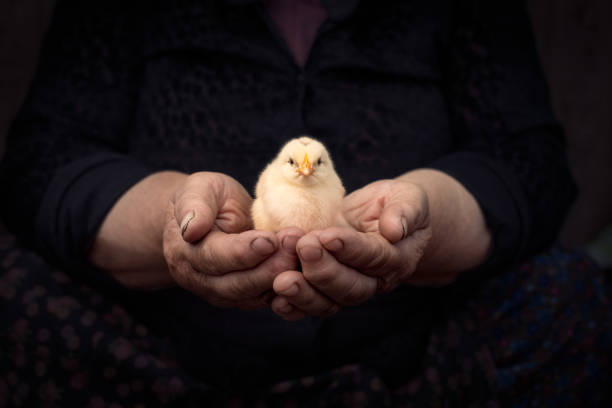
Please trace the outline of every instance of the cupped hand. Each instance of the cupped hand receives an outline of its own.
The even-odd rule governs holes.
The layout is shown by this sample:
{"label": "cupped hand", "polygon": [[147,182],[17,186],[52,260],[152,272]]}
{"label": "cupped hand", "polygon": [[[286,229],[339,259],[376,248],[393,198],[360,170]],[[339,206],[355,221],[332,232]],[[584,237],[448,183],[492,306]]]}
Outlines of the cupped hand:
{"label": "cupped hand", "polygon": [[297,267],[296,242],[303,233],[296,229],[289,229],[277,233],[252,230],[249,212],[251,197],[243,187],[231,177],[218,173],[201,172],[192,174],[175,193],[168,206],[163,237],[164,255],[171,275],[178,285],[198,295],[215,306],[251,309],[267,306],[272,294],[272,283],[278,273]]}
{"label": "cupped hand", "polygon": [[336,313],[341,306],[361,304],[376,293],[391,291],[400,284],[410,281],[432,236],[427,193],[418,185],[398,180],[382,180],[370,184],[346,197],[343,204],[343,215],[350,228],[335,227],[320,231],[314,231],[301,238],[296,245],[303,272],[285,271],[274,279],[274,290],[278,296],[271,303],[272,309],[286,320],[297,320],[308,315],[327,316]]}

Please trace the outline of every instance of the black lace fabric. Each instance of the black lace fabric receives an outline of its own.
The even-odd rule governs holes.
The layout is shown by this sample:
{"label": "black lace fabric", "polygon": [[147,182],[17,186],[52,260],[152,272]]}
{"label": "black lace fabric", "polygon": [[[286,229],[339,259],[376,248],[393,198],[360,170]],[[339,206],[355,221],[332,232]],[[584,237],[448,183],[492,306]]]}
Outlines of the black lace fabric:
{"label": "black lace fabric", "polygon": [[[29,95],[10,131],[1,170],[3,219],[19,240],[0,240],[0,323],[6,329],[0,337],[0,404],[80,406],[154,405],[197,406],[219,400],[219,405],[261,406],[321,406],[526,405],[601,404],[611,342],[609,288],[595,266],[581,254],[550,250],[516,268],[512,266],[551,245],[575,191],[567,166],[563,134],[551,112],[528,21],[518,2],[462,0],[409,1],[349,0],[323,3],[334,17],[322,25],[304,69],[298,67],[256,0],[107,1],[91,2],[59,1]],[[290,325],[268,311],[216,310],[181,289],[139,293],[97,284],[103,272],[89,270],[86,252],[102,220],[121,194],[150,173],[165,169],[224,172],[251,190],[261,170],[286,140],[306,133],[325,142],[348,192],[375,180],[395,177],[414,168],[430,167],[445,171],[464,184],[480,203],[496,243],[483,280],[440,289],[404,288],[410,295],[375,296],[375,304],[344,309],[332,319],[307,319]],[[239,394],[250,386],[257,391],[255,401],[243,400]],[[317,372],[302,370],[304,362],[323,363]]]}
{"label": "black lace fabric", "polygon": [[260,171],[286,139],[307,133],[327,144],[348,192],[377,179],[394,177],[417,167],[432,166],[448,172],[474,192],[495,235],[498,259],[512,262],[551,243],[574,192],[567,168],[562,134],[551,114],[525,14],[518,7],[500,5],[504,13],[484,2],[389,2],[384,8],[365,0],[342,20],[324,23],[304,70],[298,68],[256,2],[235,3],[182,1],[175,3],[158,2],[145,6],[110,3],[94,13],[87,6],[62,2],[58,7],[29,96],[11,130],[2,172],[4,190],[3,213],[9,228],[50,255],[66,260],[85,256],[86,249],[104,215],[123,192],[149,172],[162,169],[222,171],[234,177],[251,190]]}
{"label": "black lace fabric", "polygon": [[479,201],[495,234],[497,256],[503,261],[517,260],[551,243],[574,192],[565,157],[562,133],[552,116],[525,15],[518,6],[505,5],[504,14],[484,2],[390,2],[383,7],[365,0],[342,20],[325,22],[304,70],[297,67],[278,35],[266,22],[258,2],[186,1],[123,5],[112,2],[97,11],[86,5],[63,2],[58,7],[28,99],[11,130],[2,172],[4,190],[3,213],[9,228],[50,255],[66,259],[83,257],[99,223],[121,193],[150,172],[161,169],[221,171],[233,176],[251,191],[259,173],[285,140],[307,133],[327,144],[348,192],[380,178],[391,178],[417,167],[432,166],[448,172],[469,188]]}
{"label": "black lace fabric", "polygon": [[[509,194],[497,201],[512,200],[514,205],[507,211],[519,211],[520,228],[516,229],[519,245],[515,247],[515,254],[531,255],[543,249],[555,238],[567,207],[554,204],[557,199],[567,203],[577,192],[568,169],[565,156],[565,142],[562,129],[553,116],[543,75],[538,63],[538,58],[527,15],[520,2],[504,2],[495,5],[473,1],[464,3],[457,7],[455,17],[457,25],[449,39],[449,51],[445,67],[447,72],[449,105],[455,133],[457,150],[479,154],[499,176],[499,183],[505,185]],[[489,207],[488,202],[480,201],[491,225],[497,228],[497,242],[507,242],[509,235],[501,232],[506,221],[496,206]],[[465,182],[471,184],[469,177]]]}

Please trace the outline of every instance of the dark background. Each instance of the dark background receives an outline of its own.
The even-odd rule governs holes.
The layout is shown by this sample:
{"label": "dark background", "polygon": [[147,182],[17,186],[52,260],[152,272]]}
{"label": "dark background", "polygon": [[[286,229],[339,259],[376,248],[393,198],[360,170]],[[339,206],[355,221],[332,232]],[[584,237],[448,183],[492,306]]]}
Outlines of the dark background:
{"label": "dark background", "polygon": [[[559,239],[566,245],[578,245],[594,238],[603,227],[612,223],[612,103],[612,2],[604,0],[527,0],[542,62],[551,90],[553,107],[566,130],[571,166],[581,192],[570,213]],[[36,64],[38,52],[56,0],[0,0],[0,156],[4,151],[4,138],[10,124],[24,97]]]}

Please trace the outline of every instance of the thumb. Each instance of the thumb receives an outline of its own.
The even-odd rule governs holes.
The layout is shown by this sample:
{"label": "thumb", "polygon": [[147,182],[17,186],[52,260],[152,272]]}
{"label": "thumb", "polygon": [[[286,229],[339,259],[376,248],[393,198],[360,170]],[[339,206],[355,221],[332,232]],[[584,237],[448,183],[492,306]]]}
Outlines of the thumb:
{"label": "thumb", "polygon": [[410,236],[416,231],[426,227],[429,221],[429,210],[427,198],[424,192],[417,195],[404,192],[396,192],[385,201],[379,220],[379,229],[381,234],[391,243],[396,243]]}
{"label": "thumb", "polygon": [[174,217],[179,226],[179,231],[185,241],[192,243],[199,241],[212,229],[220,209],[223,199],[222,194],[223,192],[222,183],[217,182],[217,178],[205,173],[197,173],[190,176],[183,187],[174,197]]}
{"label": "thumb", "polygon": [[205,190],[199,192],[195,190],[186,191],[176,199],[174,207],[174,215],[179,225],[181,235],[186,242],[193,243],[202,239],[212,228],[218,212],[219,211],[218,198],[212,189],[207,191]]}

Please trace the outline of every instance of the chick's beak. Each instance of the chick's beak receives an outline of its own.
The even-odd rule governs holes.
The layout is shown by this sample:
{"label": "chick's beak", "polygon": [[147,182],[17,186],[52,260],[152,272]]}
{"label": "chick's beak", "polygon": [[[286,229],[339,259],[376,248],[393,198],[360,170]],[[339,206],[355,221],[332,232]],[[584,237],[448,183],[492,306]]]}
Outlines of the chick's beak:
{"label": "chick's beak", "polygon": [[307,153],[306,153],[302,162],[297,170],[297,172],[305,176],[308,176],[313,173],[313,170],[312,165],[309,160],[308,157]]}

